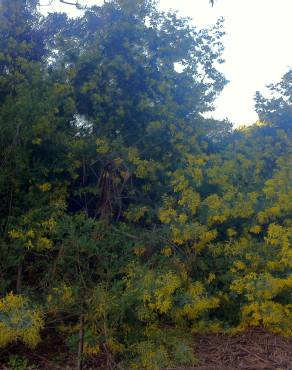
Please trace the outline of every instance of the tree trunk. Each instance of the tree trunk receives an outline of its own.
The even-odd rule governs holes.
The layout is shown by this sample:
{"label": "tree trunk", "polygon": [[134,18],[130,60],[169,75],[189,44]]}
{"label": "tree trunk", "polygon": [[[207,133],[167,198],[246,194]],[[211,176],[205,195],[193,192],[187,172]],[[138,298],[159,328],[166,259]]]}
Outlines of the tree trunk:
{"label": "tree trunk", "polygon": [[82,370],[83,366],[83,353],[84,335],[84,318],[82,314],[80,316],[80,321],[79,336],[78,349],[77,366],[77,370]]}
{"label": "tree trunk", "polygon": [[20,263],[19,261],[17,275],[16,290],[17,294],[20,294],[21,290],[22,282],[22,273],[23,265],[22,260]]}

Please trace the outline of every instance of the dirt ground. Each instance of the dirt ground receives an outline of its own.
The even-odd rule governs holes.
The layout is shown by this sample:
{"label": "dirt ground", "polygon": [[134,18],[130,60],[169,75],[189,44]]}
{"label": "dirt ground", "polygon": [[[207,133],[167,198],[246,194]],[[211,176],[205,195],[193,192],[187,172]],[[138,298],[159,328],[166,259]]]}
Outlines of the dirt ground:
{"label": "dirt ground", "polygon": [[[221,335],[197,336],[195,339],[194,349],[196,354],[200,361],[200,365],[194,368],[182,369],[163,369],[166,370],[263,370],[292,370],[292,339],[284,338],[261,329],[255,329],[243,334],[231,336]],[[74,363],[71,358],[62,352],[61,346],[58,351],[56,346],[52,355],[52,350],[47,355],[43,347],[36,352],[27,353],[27,349],[25,354],[18,351],[19,355],[24,355],[29,359],[29,363],[37,364],[37,369],[44,370],[72,370],[76,368]],[[106,370],[106,366],[102,366],[102,357],[84,366],[84,370]],[[1,364],[2,357],[0,352],[0,370],[8,370],[8,368]],[[13,353],[13,348],[9,353]]]}
{"label": "dirt ground", "polygon": [[202,363],[201,367],[196,370],[235,370],[239,369],[246,370],[292,370],[292,338],[289,339],[274,335],[263,330],[257,329],[243,334],[232,336],[215,335],[211,336],[204,336],[197,338],[196,343],[195,350]]}

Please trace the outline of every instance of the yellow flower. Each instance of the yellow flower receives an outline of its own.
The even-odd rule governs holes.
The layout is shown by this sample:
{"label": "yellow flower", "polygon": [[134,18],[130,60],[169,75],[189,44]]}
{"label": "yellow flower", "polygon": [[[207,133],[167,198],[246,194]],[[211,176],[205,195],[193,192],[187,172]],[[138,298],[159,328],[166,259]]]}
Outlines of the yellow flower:
{"label": "yellow flower", "polygon": [[40,342],[40,331],[44,325],[42,314],[39,310],[33,308],[29,308],[29,302],[27,298],[21,295],[15,295],[10,293],[0,300],[0,347],[3,347],[18,340],[22,341],[26,345],[33,348]]}
{"label": "yellow flower", "polygon": [[96,152],[101,155],[109,153],[110,147],[106,140],[99,138],[97,139],[96,140]]}
{"label": "yellow flower", "polygon": [[162,249],[162,253],[163,255],[168,257],[172,255],[173,253],[173,251],[171,247],[166,247]]}
{"label": "yellow flower", "polygon": [[39,184],[38,187],[42,192],[46,192],[50,191],[52,187],[50,183],[46,182],[47,183]]}
{"label": "yellow flower", "polygon": [[258,234],[261,232],[262,228],[260,225],[256,225],[252,226],[249,230],[251,233]]}

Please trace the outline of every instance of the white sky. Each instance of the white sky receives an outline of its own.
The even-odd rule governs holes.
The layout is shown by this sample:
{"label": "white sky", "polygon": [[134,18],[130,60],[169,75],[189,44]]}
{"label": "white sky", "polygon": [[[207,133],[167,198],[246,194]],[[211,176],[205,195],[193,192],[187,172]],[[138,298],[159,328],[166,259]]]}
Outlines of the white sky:
{"label": "white sky", "polygon": [[[225,63],[220,68],[226,77],[230,81],[216,102],[216,110],[212,113],[215,118],[227,118],[236,125],[254,123],[257,119],[257,115],[254,111],[253,97],[257,89],[263,92],[266,84],[279,81],[281,77],[292,65],[292,49],[291,45],[292,29],[292,0],[215,0],[215,6],[211,7],[208,0],[160,0],[160,8],[164,10],[171,8],[179,11],[181,15],[191,17],[194,24],[200,27],[206,27],[215,23],[220,16],[225,17],[225,29],[226,35],[224,39],[225,50],[224,55]],[[57,5],[58,1],[53,6],[45,10],[66,11],[73,15],[77,13],[73,6]],[[103,0],[82,0],[89,5],[102,4]],[[43,4],[48,0],[42,0]]]}

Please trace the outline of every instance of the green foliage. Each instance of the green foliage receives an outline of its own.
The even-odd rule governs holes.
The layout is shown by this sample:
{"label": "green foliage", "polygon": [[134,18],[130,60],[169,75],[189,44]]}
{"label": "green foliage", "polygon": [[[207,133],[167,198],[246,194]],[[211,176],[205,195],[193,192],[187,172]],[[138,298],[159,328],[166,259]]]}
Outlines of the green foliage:
{"label": "green foliage", "polygon": [[11,355],[13,356],[9,356],[8,366],[10,370],[38,370],[36,369],[38,368],[33,365],[29,365],[28,360],[24,358],[17,355]]}
{"label": "green foliage", "polygon": [[292,70],[290,69],[287,73],[286,72],[279,83],[269,85],[270,98],[266,98],[261,94],[257,91],[256,98],[256,104],[255,106],[261,120],[272,123],[272,125],[283,129],[287,131],[291,131],[292,103]]}
{"label": "green foliage", "polygon": [[238,332],[253,326],[261,326],[291,337],[292,199],[291,94],[289,71],[273,89],[275,96],[270,100],[257,96],[257,108],[264,122],[232,131],[229,123],[203,118],[203,113],[212,110],[213,101],[225,84],[225,80],[216,67],[222,60],[222,21],[207,30],[198,30],[176,14],[158,12],[154,1],[113,0],[87,9],[83,16],[74,20],[56,13],[43,19],[37,11],[36,1],[2,0],[0,4],[0,220],[0,347],[18,341],[34,348],[45,335],[47,340],[57,334],[74,353],[83,344],[83,351],[78,357],[105,356],[108,368],[151,369],[194,365],[196,361],[191,344],[192,334],[200,332]]}

